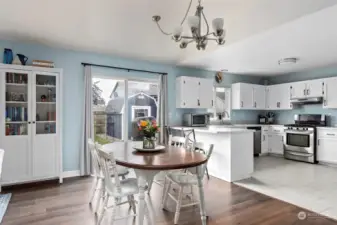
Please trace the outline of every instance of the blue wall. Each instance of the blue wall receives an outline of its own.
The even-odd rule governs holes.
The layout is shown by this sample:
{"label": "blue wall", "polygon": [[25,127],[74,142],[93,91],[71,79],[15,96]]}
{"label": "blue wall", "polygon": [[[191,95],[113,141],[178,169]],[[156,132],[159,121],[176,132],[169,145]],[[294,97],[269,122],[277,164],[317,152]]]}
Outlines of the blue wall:
{"label": "blue wall", "polygon": [[[277,118],[277,123],[283,124],[292,123],[295,114],[324,114],[329,116],[330,120],[329,125],[333,126],[337,125],[337,109],[323,109],[321,104],[317,104],[313,105],[307,105],[301,106],[297,109],[281,111],[275,111]],[[276,84],[292,82],[323,78],[332,77],[337,76],[337,67],[328,67],[296,73],[292,73],[285,75],[273,77],[268,78],[268,82],[271,84]]]}
{"label": "blue wall", "polygon": [[[79,170],[79,157],[81,145],[81,130],[83,106],[83,100],[84,92],[83,87],[84,83],[83,68],[80,62],[85,62],[140,69],[168,72],[168,88],[169,92],[168,101],[169,112],[173,115],[169,120],[169,124],[179,124],[183,113],[191,110],[175,109],[175,80],[176,76],[187,76],[214,77],[214,72],[183,68],[178,68],[174,66],[165,65],[143,61],[128,59],[100,54],[96,54],[87,52],[80,52],[54,48],[40,45],[7,41],[0,41],[0,49],[7,48],[11,48],[15,54],[20,53],[25,55],[29,58],[28,63],[29,65],[33,59],[42,59],[54,61],[56,67],[63,68],[64,72],[63,77],[63,147],[63,167],[64,171]],[[261,83],[261,78],[257,77],[233,75],[229,74],[224,76],[224,81],[220,86],[230,86],[231,83],[240,82]],[[256,117],[249,111],[234,111],[231,117],[236,118],[255,121]],[[117,71],[122,76],[130,76],[153,77],[155,75],[136,73],[128,73]],[[109,69],[103,69],[95,68],[92,72],[107,75],[117,73]],[[0,54],[0,61],[2,62],[2,54]]]}

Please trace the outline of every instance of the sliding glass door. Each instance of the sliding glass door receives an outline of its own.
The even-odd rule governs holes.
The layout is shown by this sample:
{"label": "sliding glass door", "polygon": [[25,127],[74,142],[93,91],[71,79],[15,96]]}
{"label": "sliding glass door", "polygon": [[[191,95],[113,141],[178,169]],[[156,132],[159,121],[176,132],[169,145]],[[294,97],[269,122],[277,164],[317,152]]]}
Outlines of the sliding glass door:
{"label": "sliding glass door", "polygon": [[159,90],[158,79],[144,79],[140,80],[132,79],[122,79],[115,77],[110,77],[94,76],[92,82],[92,88],[93,100],[92,104],[94,135],[95,142],[102,144],[111,143],[115,141],[128,140],[140,140],[140,135],[138,129],[138,122],[142,119],[157,119],[158,103],[158,96]]}

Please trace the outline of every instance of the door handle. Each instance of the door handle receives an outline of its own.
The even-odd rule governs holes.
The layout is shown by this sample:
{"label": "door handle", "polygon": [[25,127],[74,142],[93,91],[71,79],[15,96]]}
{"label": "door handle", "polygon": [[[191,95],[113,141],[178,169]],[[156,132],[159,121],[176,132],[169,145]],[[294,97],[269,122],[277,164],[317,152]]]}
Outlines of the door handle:
{"label": "door handle", "polygon": [[307,95],[310,95],[310,89],[307,89]]}
{"label": "door handle", "polygon": [[241,101],[241,107],[243,107],[243,101]]}
{"label": "door handle", "polygon": [[334,136],[336,135],[332,133],[328,133],[326,135],[330,136]]}
{"label": "door handle", "polygon": [[328,101],[324,100],[324,106],[327,106],[327,102]]}
{"label": "door handle", "polygon": [[254,103],[254,107],[256,108],[257,107],[257,103],[255,101]]}
{"label": "door handle", "polygon": [[265,135],[263,135],[263,141],[265,141]]}
{"label": "door handle", "polygon": [[318,147],[319,146],[319,142],[320,140],[318,138],[317,143]]}
{"label": "door handle", "polygon": [[306,89],[304,89],[303,92],[304,95],[306,95]]}
{"label": "door handle", "polygon": [[199,99],[197,100],[198,106],[200,106],[200,100]]}
{"label": "door handle", "polygon": [[214,106],[213,99],[211,102],[212,106]]}

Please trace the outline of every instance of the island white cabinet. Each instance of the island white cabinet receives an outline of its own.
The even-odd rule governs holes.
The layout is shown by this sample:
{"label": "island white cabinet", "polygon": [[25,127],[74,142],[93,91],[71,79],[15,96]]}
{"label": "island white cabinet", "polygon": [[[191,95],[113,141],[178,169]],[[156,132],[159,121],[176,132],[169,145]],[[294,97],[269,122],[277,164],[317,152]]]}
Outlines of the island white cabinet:
{"label": "island white cabinet", "polygon": [[332,163],[337,164],[337,147],[336,149],[337,143],[337,128],[318,128],[317,131],[317,160],[320,162]]}
{"label": "island white cabinet", "polygon": [[266,107],[266,95],[265,90],[266,92],[265,86],[261,85],[250,84],[244,83],[237,83],[232,85],[232,109],[265,109]]}
{"label": "island white cabinet", "polygon": [[323,83],[324,87],[323,97],[324,99],[323,104],[323,108],[337,108],[337,77],[334,77],[330,78],[326,78]]}
{"label": "island white cabinet", "polygon": [[56,69],[0,64],[0,107],[4,110],[0,117],[0,148],[5,149],[5,154],[3,163],[2,178],[2,184],[13,184],[54,178],[58,178],[62,183],[62,163],[61,124],[62,120],[61,105],[62,94],[61,83],[62,69]]}
{"label": "island white cabinet", "polygon": [[213,80],[209,79],[185,76],[181,76],[176,79],[176,107],[179,108],[206,108],[204,109],[212,108],[214,103],[213,100]]}
{"label": "island white cabinet", "polygon": [[322,79],[319,79],[315,80],[311,80],[299,82],[291,83],[291,99],[301,98],[314,97],[321,97],[323,96],[323,92],[324,84],[323,86],[324,81]]}

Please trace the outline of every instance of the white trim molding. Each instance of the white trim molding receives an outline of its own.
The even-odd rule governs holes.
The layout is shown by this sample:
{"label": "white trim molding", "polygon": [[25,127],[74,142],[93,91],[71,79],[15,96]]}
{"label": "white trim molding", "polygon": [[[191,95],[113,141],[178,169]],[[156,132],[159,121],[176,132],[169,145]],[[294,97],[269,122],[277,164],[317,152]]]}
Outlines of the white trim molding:
{"label": "white trim molding", "polygon": [[74,170],[72,171],[63,171],[62,176],[63,178],[78,177],[80,176],[80,170]]}

